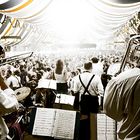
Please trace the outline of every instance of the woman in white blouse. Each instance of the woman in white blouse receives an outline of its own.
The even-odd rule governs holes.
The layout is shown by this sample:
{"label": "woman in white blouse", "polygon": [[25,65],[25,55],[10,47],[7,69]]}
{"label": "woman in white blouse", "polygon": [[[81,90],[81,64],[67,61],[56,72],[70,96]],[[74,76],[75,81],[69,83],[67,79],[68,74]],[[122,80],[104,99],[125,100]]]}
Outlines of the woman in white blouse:
{"label": "woman in white blouse", "polygon": [[64,62],[60,59],[58,61],[57,59],[56,66],[54,72],[54,76],[56,80],[57,84],[57,92],[61,94],[67,94],[68,93],[68,89],[67,80],[68,80],[67,71],[64,66]]}

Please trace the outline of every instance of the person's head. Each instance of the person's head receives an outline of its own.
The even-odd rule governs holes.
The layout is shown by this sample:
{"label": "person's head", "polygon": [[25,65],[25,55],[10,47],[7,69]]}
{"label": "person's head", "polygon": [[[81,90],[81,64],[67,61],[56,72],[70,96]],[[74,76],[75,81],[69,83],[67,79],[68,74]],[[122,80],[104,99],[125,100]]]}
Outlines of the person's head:
{"label": "person's head", "polygon": [[96,57],[92,57],[94,58],[91,58],[92,63],[98,63],[99,59]]}
{"label": "person's head", "polygon": [[50,66],[49,68],[48,66],[46,69],[47,72],[50,72],[51,70]]}
{"label": "person's head", "polygon": [[71,75],[72,78],[76,76],[76,72],[74,70],[73,72],[72,70]]}
{"label": "person's head", "polygon": [[91,62],[87,62],[85,63],[84,64],[84,69],[88,71],[92,70],[92,63]]}
{"label": "person's head", "polygon": [[136,67],[140,68],[140,50],[138,50],[134,49],[131,54],[130,57],[130,63],[134,65],[134,67]]}
{"label": "person's head", "polygon": [[14,71],[14,75],[20,76],[18,75],[20,75],[20,71],[19,70],[15,70],[17,71]]}
{"label": "person's head", "polygon": [[12,71],[11,70],[7,70],[6,75],[7,78],[11,76],[12,75]]}
{"label": "person's head", "polygon": [[21,65],[20,63],[20,69],[21,71],[24,70],[24,65]]}
{"label": "person's head", "polygon": [[136,67],[140,68],[140,51],[137,51],[135,54],[135,58],[136,60],[135,59]]}

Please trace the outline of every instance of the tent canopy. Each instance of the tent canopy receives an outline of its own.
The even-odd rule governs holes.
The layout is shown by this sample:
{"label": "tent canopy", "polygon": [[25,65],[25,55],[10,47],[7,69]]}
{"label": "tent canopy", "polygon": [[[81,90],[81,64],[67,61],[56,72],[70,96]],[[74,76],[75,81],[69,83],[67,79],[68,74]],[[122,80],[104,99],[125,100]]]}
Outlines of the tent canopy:
{"label": "tent canopy", "polygon": [[50,47],[58,45],[67,46],[67,44],[99,44],[99,43],[113,40],[116,36],[116,32],[121,29],[121,27],[125,25],[139,10],[140,6],[140,0],[90,0],[44,0],[46,1],[38,0],[24,0],[20,1],[12,0],[3,0],[0,4],[0,13],[7,16],[12,17],[10,23],[9,21],[9,26],[16,21],[14,19],[18,20],[19,23],[17,27],[8,27],[7,30],[5,26],[5,34],[4,31],[0,35],[2,41],[1,45],[2,44],[6,46],[5,40],[2,39],[3,36],[20,36],[20,39],[15,39],[15,43],[17,40],[17,45],[12,42],[14,44],[8,44],[9,46],[30,47],[33,49],[44,47]]}

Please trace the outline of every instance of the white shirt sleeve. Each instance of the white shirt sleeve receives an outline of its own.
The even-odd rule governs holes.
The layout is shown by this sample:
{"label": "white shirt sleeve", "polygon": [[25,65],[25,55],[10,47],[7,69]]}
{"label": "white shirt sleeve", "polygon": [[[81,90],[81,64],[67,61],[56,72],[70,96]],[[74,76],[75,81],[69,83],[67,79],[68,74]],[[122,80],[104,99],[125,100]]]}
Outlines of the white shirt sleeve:
{"label": "white shirt sleeve", "polygon": [[98,75],[97,75],[96,74],[94,80],[96,84],[96,88],[95,90],[93,86],[93,88],[96,92],[98,95],[103,96],[104,95],[104,91],[103,86],[101,79]]}
{"label": "white shirt sleeve", "polygon": [[75,76],[73,79],[73,88],[72,88],[75,94],[76,93],[80,90],[80,87],[79,76]]}
{"label": "white shirt sleeve", "polygon": [[12,89],[8,88],[9,89],[6,89],[0,92],[0,116],[5,115],[3,114],[8,113],[16,111],[18,109],[19,105],[14,92]]}

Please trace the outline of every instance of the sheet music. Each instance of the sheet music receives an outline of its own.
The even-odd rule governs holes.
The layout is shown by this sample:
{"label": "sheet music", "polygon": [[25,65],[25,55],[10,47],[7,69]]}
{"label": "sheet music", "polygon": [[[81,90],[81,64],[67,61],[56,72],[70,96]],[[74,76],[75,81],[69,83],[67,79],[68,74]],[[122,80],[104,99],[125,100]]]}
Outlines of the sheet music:
{"label": "sheet music", "polygon": [[45,136],[53,137],[58,139],[73,140],[74,138],[75,129],[76,117],[76,111],[71,111],[58,109],[42,108],[37,108],[36,111],[35,119],[32,132],[32,135]]}
{"label": "sheet music", "polygon": [[66,140],[73,140],[74,138],[75,123],[76,121],[76,111],[70,111],[57,109],[56,113],[55,126],[53,133],[53,135],[54,137],[60,139],[58,138],[62,138]]}
{"label": "sheet music", "polygon": [[55,101],[55,103],[68,104],[73,106],[74,102],[74,99],[75,97],[71,95],[61,94],[57,94]]}
{"label": "sheet music", "polygon": [[50,89],[55,89],[56,90],[57,89],[56,84],[57,86],[56,81],[57,80],[52,80],[51,78],[49,86]]}
{"label": "sheet music", "polygon": [[56,80],[48,79],[40,79],[38,83],[37,89],[38,88],[45,88],[52,89],[56,90]]}
{"label": "sheet music", "polygon": [[47,108],[37,108],[36,113],[35,120],[33,128],[33,132],[32,133],[33,135],[52,136],[53,129],[54,125],[55,116],[56,110]]}
{"label": "sheet music", "polygon": [[116,138],[115,122],[114,120],[104,114],[97,114],[97,128],[98,140],[103,140],[105,138],[108,140],[115,140]]}

